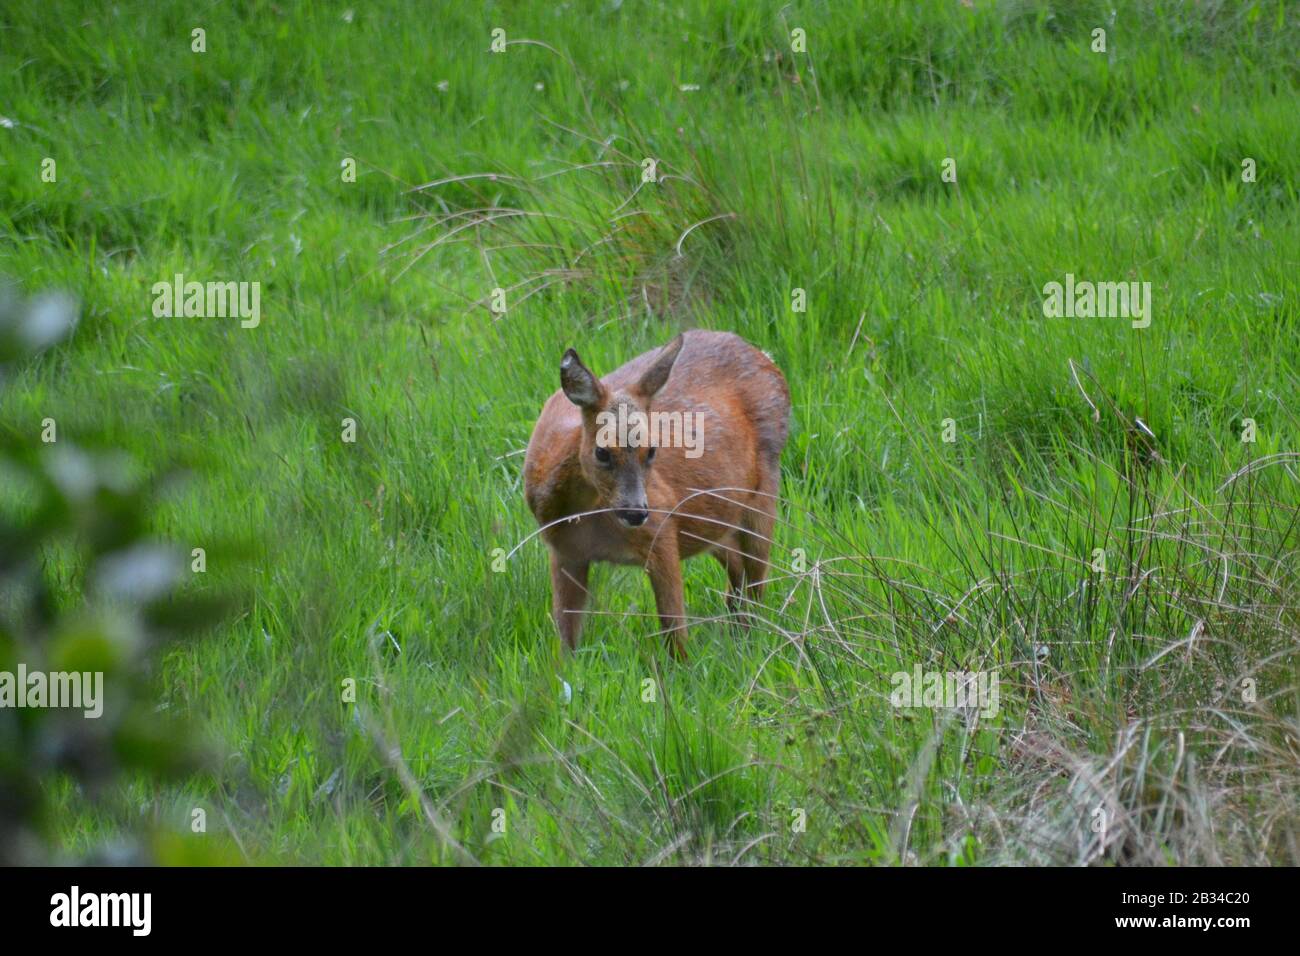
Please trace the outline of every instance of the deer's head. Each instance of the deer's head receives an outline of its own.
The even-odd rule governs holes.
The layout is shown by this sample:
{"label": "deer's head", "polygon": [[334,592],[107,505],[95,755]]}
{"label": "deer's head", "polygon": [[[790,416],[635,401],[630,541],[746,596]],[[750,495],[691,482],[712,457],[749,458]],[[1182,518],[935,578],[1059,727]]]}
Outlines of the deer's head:
{"label": "deer's head", "polygon": [[583,430],[579,455],[583,475],[597,493],[600,507],[612,508],[619,521],[630,527],[641,526],[650,517],[644,482],[656,455],[651,424],[651,406],[655,396],[667,381],[682,346],[683,339],[680,335],[660,350],[634,385],[617,389],[606,386],[583,363],[575,350],[567,349],[560,365],[562,389],[568,399],[582,410]]}

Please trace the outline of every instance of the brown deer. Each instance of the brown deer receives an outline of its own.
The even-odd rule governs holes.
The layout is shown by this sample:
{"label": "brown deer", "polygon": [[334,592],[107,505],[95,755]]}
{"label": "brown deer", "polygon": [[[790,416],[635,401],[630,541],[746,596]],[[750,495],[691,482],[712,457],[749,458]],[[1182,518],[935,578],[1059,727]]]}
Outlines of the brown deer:
{"label": "brown deer", "polygon": [[791,399],[783,374],[766,355],[734,334],[698,330],[685,332],[664,347],[641,355],[601,379],[587,368],[573,349],[566,350],[560,365],[561,389],[548,398],[531,436],[524,465],[525,497],[549,549],[554,620],[566,648],[575,649],[588,596],[588,569],[593,561],[643,565],[651,579],[659,620],[673,654],[683,660],[687,632],[680,561],[709,552],[725,567],[729,579],[728,606],[735,614],[743,601],[757,601],[765,584],[780,476],[780,458],[788,433]]}

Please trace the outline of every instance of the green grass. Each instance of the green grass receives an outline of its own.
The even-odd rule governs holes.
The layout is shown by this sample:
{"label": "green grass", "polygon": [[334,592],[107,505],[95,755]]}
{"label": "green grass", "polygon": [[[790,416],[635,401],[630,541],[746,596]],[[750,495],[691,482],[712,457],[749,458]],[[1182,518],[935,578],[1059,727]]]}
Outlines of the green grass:
{"label": "green grass", "polygon": [[[460,4],[250,2],[103,6],[54,1],[1,10],[0,269],[30,292],[64,287],[84,303],[76,338],[26,368],[0,403],[8,427],[36,432],[52,416],[64,441],[93,428],[153,469],[178,458],[198,465],[158,512],[156,534],[209,552],[194,592],[247,584],[252,602],[215,636],[169,651],[156,677],[161,704],[205,729],[214,767],[181,789],[137,782],[110,810],[53,781],[64,845],[81,851],[141,825],[186,831],[193,806],[249,860],[321,863],[702,863],[1299,862],[1296,469],[1300,192],[1296,10],[1283,3],[1021,2]],[[493,549],[511,550],[535,530],[521,493],[522,449],[570,344],[599,374],[693,326],[733,330],[771,353],[791,383],[794,417],[763,623],[743,635],[722,620],[725,575],[707,559],[686,566],[692,661],[676,666],[662,650],[643,573],[602,568],[580,652],[562,659],[551,622],[544,546],[534,537],[493,573]],[[996,667],[1003,697],[993,720],[890,706],[892,672]],[[1150,281],[1155,321],[1044,318],[1041,287],[1068,274],[1097,281]],[[260,281],[262,321],[152,317],[150,286],[179,272],[194,280]],[[79,600],[78,568],[51,554],[64,602]],[[463,229],[468,209],[530,212]],[[542,43],[489,52],[492,28]],[[646,156],[670,178],[636,190]],[[504,316],[484,307],[494,287],[509,289]],[[1110,820],[1104,842],[1089,828],[1099,806]],[[808,54],[790,52],[792,28],[806,29]],[[1089,50],[1094,27],[1107,29],[1107,53]],[[191,53],[192,28],[206,29],[207,53]],[[1257,421],[1258,441],[1240,441],[1240,419]],[[57,161],[57,183],[41,181],[43,158]]]}

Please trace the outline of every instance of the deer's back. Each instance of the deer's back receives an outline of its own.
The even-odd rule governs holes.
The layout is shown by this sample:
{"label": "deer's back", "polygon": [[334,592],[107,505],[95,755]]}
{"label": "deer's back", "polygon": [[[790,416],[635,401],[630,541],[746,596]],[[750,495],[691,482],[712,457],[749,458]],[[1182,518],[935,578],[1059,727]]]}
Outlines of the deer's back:
{"label": "deer's back", "polygon": [[[667,382],[654,399],[653,411],[711,411],[726,423],[739,424],[734,418],[740,417],[752,426],[759,449],[775,465],[787,440],[790,411],[789,390],[783,374],[765,354],[734,333],[693,330],[685,333],[683,347]],[[618,388],[634,385],[657,354],[657,350],[651,350],[630,361],[603,379],[609,385]]]}
{"label": "deer's back", "polygon": [[[695,330],[684,333],[684,344],[667,381],[652,401],[652,412],[696,413],[703,424],[704,456],[686,459],[680,449],[661,454],[660,473],[674,475],[674,483],[687,487],[718,487],[755,486],[759,471],[776,467],[787,438],[790,412],[789,390],[782,373],[766,355],[734,333]],[[582,415],[558,389],[547,401],[532,434],[525,458],[525,495],[532,512],[542,522],[583,509],[585,492],[578,461]],[[602,378],[607,387],[627,390],[637,383],[659,351],[651,349]]]}

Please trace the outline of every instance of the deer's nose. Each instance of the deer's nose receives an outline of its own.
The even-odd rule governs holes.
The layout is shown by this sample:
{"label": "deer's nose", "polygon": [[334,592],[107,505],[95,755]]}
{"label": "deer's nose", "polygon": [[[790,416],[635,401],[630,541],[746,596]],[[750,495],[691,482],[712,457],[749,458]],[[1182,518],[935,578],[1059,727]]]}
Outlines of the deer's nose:
{"label": "deer's nose", "polygon": [[649,512],[644,509],[619,509],[616,513],[620,521],[629,526],[634,527],[642,525],[648,518]]}

